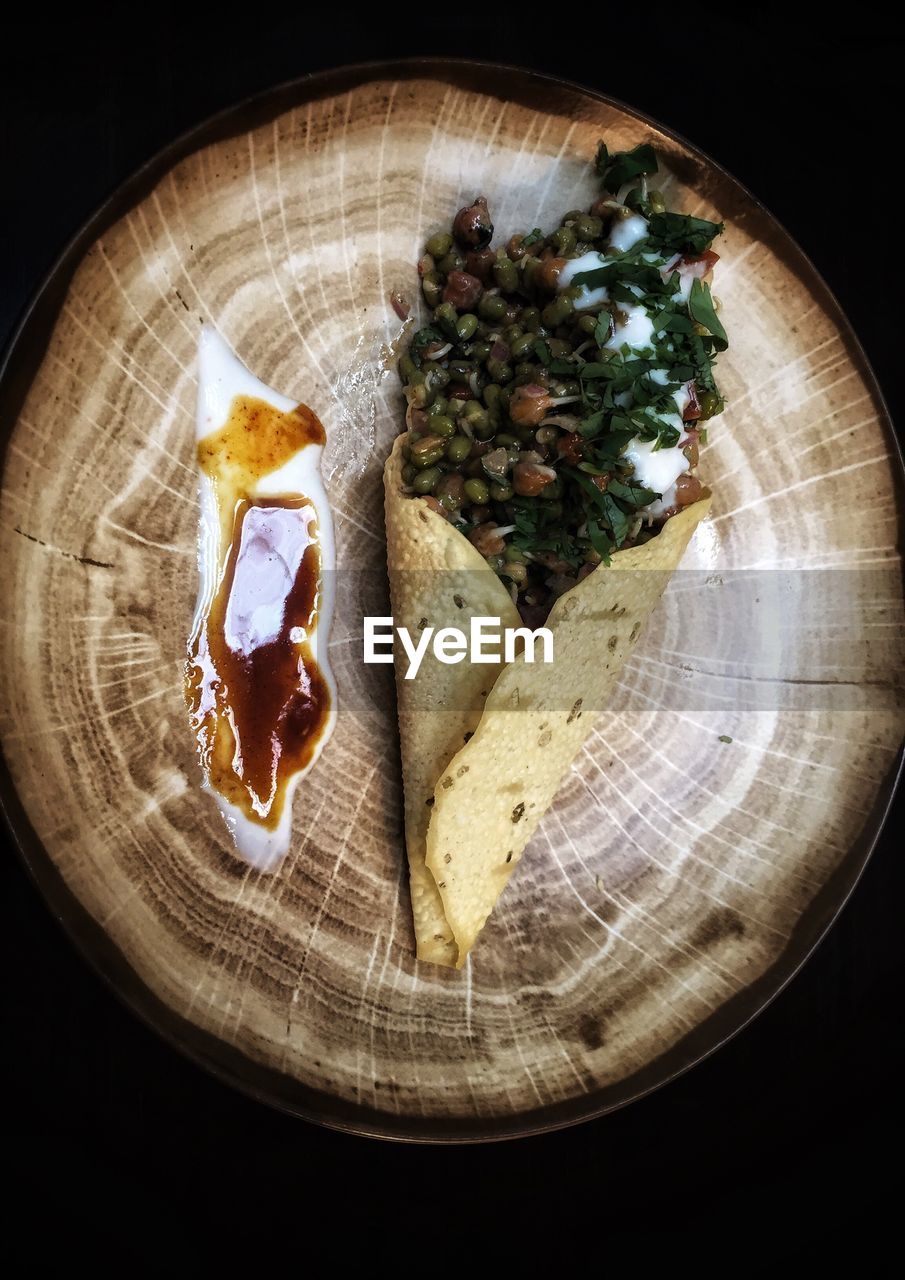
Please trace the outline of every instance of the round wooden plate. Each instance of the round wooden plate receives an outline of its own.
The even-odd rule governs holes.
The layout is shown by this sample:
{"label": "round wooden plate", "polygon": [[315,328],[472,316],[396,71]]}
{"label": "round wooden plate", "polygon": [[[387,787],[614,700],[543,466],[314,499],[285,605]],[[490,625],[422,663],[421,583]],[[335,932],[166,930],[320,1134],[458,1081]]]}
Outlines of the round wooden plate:
{"label": "round wooden plate", "polygon": [[[467,64],[420,62],[349,69],[290,84],[218,117],[171,147],[124,187],[73,243],[37,298],[14,343],[2,383],[5,460],[0,517],[6,603],[0,672],[6,804],[22,851],[50,904],[87,955],[140,1014],[197,1060],[245,1090],[306,1117],[363,1132],[410,1139],[467,1140],[536,1131],[602,1113],[673,1077],[736,1031],[788,980],[826,929],[861,871],[891,795],[902,734],[902,643],[895,446],[874,381],[844,317],[813,268],[768,213],[723,170],[666,130],[605,98],[531,73]],[[477,192],[488,194],[499,234],[549,224],[596,192],[591,160],[601,135],[614,150],[650,138],[664,158],[669,205],[728,223],[715,285],[733,343],[719,370],[730,408],[715,424],[703,465],[715,504],[628,668],[612,706],[579,759],[462,974],[415,963],[406,882],[393,695],[387,669],[361,664],[361,614],[387,611],[380,469],[402,417],[392,354],[402,328],[388,302],[393,288],[416,297],[414,269],[424,238]],[[326,466],[341,568],[331,655],[339,683],[340,724],[296,800],[293,851],[277,875],[254,874],[237,857],[199,778],[180,680],[196,587],[195,346],[201,321],[214,324],[261,379],[316,409],[329,433]]]}

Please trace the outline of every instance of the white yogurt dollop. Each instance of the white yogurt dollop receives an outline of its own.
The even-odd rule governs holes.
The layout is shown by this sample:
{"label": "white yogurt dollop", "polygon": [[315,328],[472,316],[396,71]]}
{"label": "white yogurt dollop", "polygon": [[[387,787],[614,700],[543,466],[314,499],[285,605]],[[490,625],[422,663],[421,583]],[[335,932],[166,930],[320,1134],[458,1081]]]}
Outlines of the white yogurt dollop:
{"label": "white yogurt dollop", "polygon": [[618,319],[613,332],[604,345],[607,349],[619,351],[626,345],[634,352],[650,349],[653,345],[654,327],[650,316],[643,306],[620,306],[620,313],[625,317],[623,321]]}
{"label": "white yogurt dollop", "polygon": [[629,217],[613,220],[608,239],[608,243],[611,248],[620,252],[627,252],[635,246],[638,242],[646,237],[648,232],[648,223],[640,214],[634,214]]}
{"label": "white yogurt dollop", "polygon": [[[590,251],[577,258],[567,261],[560,274],[558,284],[560,289],[568,287],[576,275],[610,265],[610,260],[597,251]],[[590,289],[585,285],[580,285],[581,292],[575,302],[575,310],[588,310],[600,306],[608,300],[608,291],[603,287]]]}
{"label": "white yogurt dollop", "polygon": [[635,438],[628,444],[624,457],[634,465],[636,478],[643,486],[663,495],[689,467],[688,461],[680,447],[655,449],[656,441],[645,441]]}

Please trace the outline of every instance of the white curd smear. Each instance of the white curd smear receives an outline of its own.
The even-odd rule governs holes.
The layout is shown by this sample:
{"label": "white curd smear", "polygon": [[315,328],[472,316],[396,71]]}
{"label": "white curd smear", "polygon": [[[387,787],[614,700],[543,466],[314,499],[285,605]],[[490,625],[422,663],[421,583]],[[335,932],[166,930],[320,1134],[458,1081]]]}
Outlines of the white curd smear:
{"label": "white curd smear", "polygon": [[[295,452],[285,463],[258,478],[252,499],[264,506],[268,497],[302,494],[316,513],[321,576],[316,620],[309,633],[293,628],[293,643],[307,641],[330,692],[330,711],[307,765],[289,779],[279,822],[273,829],[253,820],[205,780],[204,787],[214,797],[241,856],[259,871],[274,871],[288,851],[291,839],[293,795],[301,778],[312,767],[331,733],[336,721],[336,689],[328,658],[327,642],[333,610],[335,555],[331,512],[320,470],[322,446],[309,443]],[[299,511],[275,509],[263,512],[251,506],[243,526],[232,591],[226,615],[225,635],[230,648],[246,655],[278,634],[288,593],[296,576],[306,544],[299,537],[306,527]],[[196,439],[200,442],[227,423],[235,396],[258,398],[282,413],[291,412],[298,403],[269,387],[251,373],[214,329],[205,325],[199,339]],[[228,502],[229,485],[221,486],[218,476],[200,474],[199,574],[200,586],[192,635],[197,633],[207,615],[219,587],[223,566],[222,526],[231,513],[220,509]],[[266,531],[266,545],[262,555],[258,546]]]}

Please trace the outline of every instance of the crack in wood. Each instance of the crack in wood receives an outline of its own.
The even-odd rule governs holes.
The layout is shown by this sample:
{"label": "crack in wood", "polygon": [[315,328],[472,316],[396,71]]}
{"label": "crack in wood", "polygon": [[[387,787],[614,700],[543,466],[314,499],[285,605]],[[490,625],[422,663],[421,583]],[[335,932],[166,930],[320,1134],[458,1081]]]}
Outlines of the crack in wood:
{"label": "crack in wood", "polygon": [[73,559],[84,565],[92,567],[115,568],[114,563],[101,561],[89,557],[66,551],[28,533],[17,526],[14,526],[14,531],[28,540],[44,548],[55,552],[67,558]]}

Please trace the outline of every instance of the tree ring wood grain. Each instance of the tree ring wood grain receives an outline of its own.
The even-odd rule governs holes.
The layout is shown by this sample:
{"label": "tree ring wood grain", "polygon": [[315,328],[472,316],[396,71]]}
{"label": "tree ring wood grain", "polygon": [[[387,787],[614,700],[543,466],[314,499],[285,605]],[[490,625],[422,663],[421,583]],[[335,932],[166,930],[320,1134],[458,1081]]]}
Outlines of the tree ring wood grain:
{"label": "tree ring wood grain", "polygon": [[[614,1108],[673,1077],[734,1033],[782,987],[822,936],[863,868],[893,791],[902,735],[898,456],[877,387],[843,315],[811,265],[767,212],[723,170],[665,129],[603,97],[535,74],[481,65],[422,61],[335,71],[281,87],[216,117],[163,152],[115,195],[70,245],[23,320],[2,374],[5,453],[0,528],[8,601],[0,665],[4,805],[29,869],[76,942],[133,1008],[203,1065],[264,1100],[330,1125],[410,1140],[479,1140],[556,1127]],[[424,236],[476,191],[488,193],[500,233],[550,221],[594,190],[589,162],[601,133],[616,147],[651,137],[666,159],[670,198],[730,223],[717,288],[734,342],[721,367],[730,406],[704,459],[716,510],[626,675],[604,730],[577,765],[465,973],[451,975],[414,963],[403,857],[391,685],[355,658],[355,620],[384,599],[379,469],[399,422],[398,394],[386,357],[400,333],[389,291],[413,293],[412,268]],[[331,438],[326,464],[344,576],[333,639],[344,721],[296,801],[296,848],[277,877],[255,876],[236,859],[213,807],[200,791],[178,680],[194,595],[193,359],[199,319],[214,322],[259,376],[316,407]],[[749,617],[731,592],[763,570],[827,593],[824,610],[771,653],[778,679],[758,677]],[[706,620],[725,587],[719,647],[689,662],[689,599]]]}

